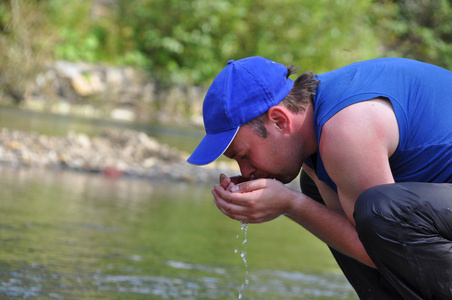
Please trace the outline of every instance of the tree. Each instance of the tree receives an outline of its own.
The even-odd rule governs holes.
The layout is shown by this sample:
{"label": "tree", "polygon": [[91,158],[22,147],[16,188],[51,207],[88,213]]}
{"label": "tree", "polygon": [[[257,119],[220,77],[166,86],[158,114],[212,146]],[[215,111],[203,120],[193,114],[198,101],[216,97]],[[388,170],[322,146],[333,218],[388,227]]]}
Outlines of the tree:
{"label": "tree", "polygon": [[381,30],[380,35],[382,41],[387,48],[386,51],[389,55],[396,55],[428,62],[452,70],[452,24],[451,20],[452,10],[452,5],[450,0],[424,0],[420,1],[412,0],[394,0],[390,1],[380,1],[387,11],[393,12],[386,15],[384,22],[379,22]]}

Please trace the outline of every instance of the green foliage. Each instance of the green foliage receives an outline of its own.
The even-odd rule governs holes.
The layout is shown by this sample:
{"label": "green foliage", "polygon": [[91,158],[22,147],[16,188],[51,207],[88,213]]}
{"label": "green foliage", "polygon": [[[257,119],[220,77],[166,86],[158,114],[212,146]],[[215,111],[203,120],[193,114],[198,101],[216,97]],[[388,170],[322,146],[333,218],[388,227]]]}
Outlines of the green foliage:
{"label": "green foliage", "polygon": [[122,20],[128,21],[125,25],[132,29],[137,47],[148,59],[148,68],[173,82],[189,82],[202,83],[210,80],[226,63],[229,59],[237,59],[258,54],[286,64],[296,63],[304,68],[326,71],[354,61],[378,56],[378,43],[371,29],[366,24],[366,11],[373,5],[371,0],[318,0],[314,1],[274,0],[220,0],[216,1],[200,0],[181,1],[177,0],[141,0],[129,5],[123,0]]}
{"label": "green foliage", "polygon": [[386,53],[389,55],[396,55],[420,60],[438,65],[452,70],[452,23],[450,17],[452,14],[452,4],[450,0],[426,0],[422,1],[408,0],[393,0],[391,1],[381,1],[381,5],[386,14],[383,22],[375,22],[375,26],[380,24],[380,34],[381,40],[386,47]]}
{"label": "green foliage", "polygon": [[[304,0],[300,1],[290,0],[116,0],[109,1],[89,0],[10,0],[0,2],[0,58],[14,66],[18,61],[30,63],[41,58],[37,53],[45,53],[47,58],[74,61],[101,62],[117,65],[131,65],[146,69],[152,77],[169,84],[182,83],[208,84],[228,60],[259,55],[287,64],[294,64],[305,70],[312,70],[317,73],[328,71],[352,62],[382,56],[404,56],[426,61],[452,69],[452,24],[449,20],[452,10],[450,0]],[[21,19],[13,18],[12,3],[20,8]]]}
{"label": "green foliage", "polygon": [[43,10],[44,2],[37,0],[30,0],[26,1],[10,0],[10,1],[0,1],[0,98],[5,98],[7,103],[12,102],[17,103],[21,101],[27,89],[27,82],[33,78],[44,63],[48,60],[50,47],[48,42],[52,40],[52,36],[48,28]]}
{"label": "green foliage", "polygon": [[[91,18],[91,0],[67,1],[47,0],[47,7],[46,12],[57,34],[58,41],[54,46],[53,50],[57,58],[73,61],[80,61],[93,62],[105,60],[108,53],[108,45],[105,40],[105,36],[107,35],[105,26],[97,19]],[[113,56],[117,53],[111,53]]]}

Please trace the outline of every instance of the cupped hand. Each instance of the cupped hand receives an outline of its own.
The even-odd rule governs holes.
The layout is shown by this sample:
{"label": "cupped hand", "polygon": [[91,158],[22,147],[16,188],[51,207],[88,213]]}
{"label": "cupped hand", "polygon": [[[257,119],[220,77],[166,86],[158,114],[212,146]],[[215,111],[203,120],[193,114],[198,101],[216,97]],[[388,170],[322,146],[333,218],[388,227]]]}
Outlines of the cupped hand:
{"label": "cupped hand", "polygon": [[212,192],[214,197],[214,201],[217,206],[224,214],[233,219],[247,223],[260,223],[272,220],[289,210],[292,201],[296,195],[296,191],[288,188],[278,181],[270,179],[259,179],[236,184],[229,178],[220,176],[220,184],[214,186]]}
{"label": "cupped hand", "polygon": [[240,175],[229,177],[226,175],[222,173],[219,178],[220,185],[225,189],[230,190],[231,187],[237,184],[247,181],[247,179]]}

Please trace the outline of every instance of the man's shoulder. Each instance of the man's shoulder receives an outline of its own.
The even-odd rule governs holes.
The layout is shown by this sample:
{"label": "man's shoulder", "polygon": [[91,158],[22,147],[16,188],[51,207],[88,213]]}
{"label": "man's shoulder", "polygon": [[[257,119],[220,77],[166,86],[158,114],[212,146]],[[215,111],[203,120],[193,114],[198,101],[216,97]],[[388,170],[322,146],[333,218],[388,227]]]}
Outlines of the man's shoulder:
{"label": "man's shoulder", "polygon": [[397,147],[399,139],[399,133],[397,120],[394,111],[390,102],[383,98],[376,98],[370,100],[362,101],[348,106],[339,111],[328,120],[324,125],[321,133],[320,142],[320,149],[328,147],[333,149],[341,145],[346,148],[349,147],[360,147],[359,142],[370,142],[374,147],[379,143],[383,143],[388,149],[388,153],[392,154]]}

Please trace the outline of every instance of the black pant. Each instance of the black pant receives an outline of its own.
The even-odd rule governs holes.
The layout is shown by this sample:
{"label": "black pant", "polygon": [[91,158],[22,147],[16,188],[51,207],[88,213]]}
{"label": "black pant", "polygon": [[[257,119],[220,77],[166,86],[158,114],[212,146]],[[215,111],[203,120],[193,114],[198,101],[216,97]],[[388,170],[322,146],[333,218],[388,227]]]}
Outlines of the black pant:
{"label": "black pant", "polygon": [[[366,191],[357,199],[354,216],[359,237],[378,270],[367,266],[331,248],[332,253],[348,280],[355,290],[360,299],[452,299],[452,184],[412,183],[397,183],[375,187]],[[306,173],[302,172],[300,179],[300,184],[302,192],[319,202],[323,202],[314,183]]]}
{"label": "black pant", "polygon": [[358,234],[367,252],[382,274],[405,299],[452,299],[452,184],[416,183],[398,183],[376,186],[364,192],[358,199],[355,205],[354,217]]}

